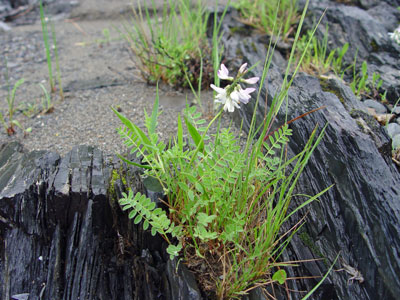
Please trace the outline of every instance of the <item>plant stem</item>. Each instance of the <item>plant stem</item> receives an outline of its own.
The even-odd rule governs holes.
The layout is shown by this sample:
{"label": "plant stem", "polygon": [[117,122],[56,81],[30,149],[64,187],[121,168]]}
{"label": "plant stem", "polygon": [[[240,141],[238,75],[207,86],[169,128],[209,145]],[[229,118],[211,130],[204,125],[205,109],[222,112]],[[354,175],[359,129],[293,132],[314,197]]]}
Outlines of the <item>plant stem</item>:
{"label": "plant stem", "polygon": [[59,62],[58,50],[57,46],[55,30],[54,23],[51,23],[51,28],[53,41],[55,58],[56,60],[56,66],[57,78],[59,89],[59,94],[61,98],[61,100],[64,100],[64,96],[63,91],[61,80],[61,74]]}
{"label": "plant stem", "polygon": [[48,32],[46,20],[44,15],[44,11],[43,7],[42,0],[39,0],[40,16],[42,28],[43,38],[45,46],[46,56],[49,74],[50,88],[51,92],[55,92],[55,87],[54,80],[52,72],[52,65],[51,60],[50,49],[48,41]]}

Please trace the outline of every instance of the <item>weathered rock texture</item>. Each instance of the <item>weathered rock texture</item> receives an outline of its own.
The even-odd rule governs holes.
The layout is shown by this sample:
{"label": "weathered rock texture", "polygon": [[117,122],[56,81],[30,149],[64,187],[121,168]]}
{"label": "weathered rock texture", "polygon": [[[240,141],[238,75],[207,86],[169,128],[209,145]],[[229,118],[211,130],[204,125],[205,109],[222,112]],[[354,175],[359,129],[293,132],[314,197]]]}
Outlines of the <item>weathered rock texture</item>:
{"label": "weathered rock texture", "polygon": [[[400,175],[391,160],[391,150],[390,141],[377,122],[366,114],[363,105],[357,100],[348,87],[337,79],[321,82],[316,78],[300,73],[289,90],[287,116],[289,120],[316,108],[326,107],[289,125],[294,132],[289,144],[288,153],[300,153],[316,124],[320,129],[328,123],[324,138],[313,154],[298,185],[298,193],[313,195],[332,185],[331,189],[321,197],[319,201],[309,206],[303,213],[308,212],[306,224],[292,242],[283,257],[288,260],[320,258],[328,258],[325,262],[317,261],[303,264],[301,268],[290,272],[290,276],[322,276],[339,252],[341,258],[335,268],[349,271],[331,272],[321,288],[311,298],[316,299],[397,299],[400,292],[400,259],[399,254],[400,242]],[[255,35],[250,37],[233,34],[229,28],[238,25],[235,21],[230,22],[230,14],[225,19],[223,43],[228,52],[224,60],[231,69],[238,68],[242,62],[247,62],[252,65],[265,59],[267,45],[264,37]],[[279,92],[284,72],[273,63],[265,81],[266,88],[262,89],[256,120],[261,121],[273,98]],[[253,113],[255,100],[239,110],[239,116],[248,128]],[[291,287],[296,290],[309,290],[317,283],[316,279],[291,281]],[[273,128],[277,128],[285,119],[285,111],[280,111]],[[262,74],[262,62],[251,72],[257,76]],[[294,198],[294,204],[301,204],[302,198]],[[294,299],[300,299],[303,294],[293,294]],[[234,59],[240,52],[242,61]]]}
{"label": "weathered rock texture", "polygon": [[[150,235],[128,221],[126,214],[122,212],[114,200],[108,198],[107,192],[111,178],[111,164],[105,161],[101,151],[95,148],[86,146],[76,147],[62,159],[58,154],[42,151],[26,152],[17,142],[0,146],[0,283],[0,300],[17,299],[117,299],[200,299],[200,294],[191,273],[180,267],[176,274],[176,267],[164,256],[165,248],[162,239]],[[127,184],[136,191],[144,191],[138,174],[133,171]],[[117,194],[121,192],[122,183],[115,182],[113,190]]]}
{"label": "weathered rock texture", "polygon": [[[394,31],[397,27],[400,21],[400,11],[396,8],[400,5],[394,1],[361,1],[360,5],[361,7],[339,4],[335,1],[321,0],[323,1],[310,1],[310,5],[306,25],[307,28],[312,28],[326,9],[326,14],[317,30],[316,35],[322,38],[328,24],[329,41],[328,46],[330,50],[341,48],[347,41],[349,44],[349,49],[344,58],[347,63],[352,63],[356,57],[358,67],[365,60],[368,65],[368,72],[371,80],[373,72],[379,73],[383,81],[382,89],[387,91],[387,99],[394,104],[400,96],[400,45],[390,38],[388,33]],[[352,81],[352,72],[348,79]]]}

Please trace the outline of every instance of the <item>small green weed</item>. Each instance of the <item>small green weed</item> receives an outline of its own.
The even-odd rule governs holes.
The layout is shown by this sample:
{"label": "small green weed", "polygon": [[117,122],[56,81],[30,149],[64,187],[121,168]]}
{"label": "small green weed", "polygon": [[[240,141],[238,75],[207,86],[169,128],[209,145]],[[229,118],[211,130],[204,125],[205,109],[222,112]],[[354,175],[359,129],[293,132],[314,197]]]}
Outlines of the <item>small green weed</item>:
{"label": "small green weed", "polygon": [[349,84],[354,94],[359,98],[363,97],[362,96],[379,100],[386,101],[386,91],[383,93],[379,93],[384,80],[380,79],[380,74],[374,72],[371,79],[369,78],[368,71],[368,66],[366,61],[363,61],[361,67],[361,71],[357,73],[356,70],[356,58],[352,66],[353,68],[353,81]]}
{"label": "small green weed", "polygon": [[324,75],[330,72],[334,72],[337,76],[343,78],[345,70],[343,70],[343,58],[346,53],[348,49],[349,45],[348,43],[344,44],[342,48],[331,50],[328,55],[328,26],[326,26],[325,34],[322,41],[319,41],[316,36],[312,36],[312,31],[308,31],[299,41],[297,49],[297,56],[299,57],[304,51],[309,40],[311,39],[311,46],[307,50],[301,65],[301,68],[304,72],[315,75]]}
{"label": "small green weed", "polygon": [[39,113],[40,112],[40,108],[39,110],[37,103],[28,102],[24,102],[19,104],[17,110],[27,117],[30,118]]}
{"label": "small green weed", "polygon": [[8,93],[7,92],[6,100],[8,104],[8,115],[7,113],[8,121],[8,125],[4,115],[0,110],[0,121],[3,125],[6,132],[9,136],[15,134],[14,126],[18,127],[26,133],[30,132],[31,128],[24,129],[24,127],[16,120],[13,117],[16,110],[15,103],[15,97],[17,89],[25,82],[23,78],[17,81],[14,85],[12,89],[9,81],[8,66],[6,57],[4,61],[5,65],[5,74],[4,74],[6,81]]}
{"label": "small green weed", "polygon": [[45,113],[50,112],[53,110],[53,106],[51,102],[51,97],[44,85],[41,83],[39,83],[39,85],[43,92],[43,95],[41,103],[42,105],[42,111],[45,112]]}
{"label": "small green weed", "polygon": [[[119,133],[128,147],[139,156],[144,156],[142,165],[122,159],[129,163],[144,168],[145,176],[151,176],[159,180],[168,198],[169,214],[159,208],[149,199],[139,193],[135,195],[130,191],[120,199],[120,205],[128,211],[135,224],[143,221],[143,229],[150,228],[152,234],[161,234],[169,244],[167,251],[171,259],[182,253],[190,264],[214,266],[200,280],[208,286],[212,286],[219,300],[236,298],[258,284],[285,280],[284,270],[277,274],[272,271],[275,266],[288,266],[284,263],[273,263],[284,248],[293,232],[280,237],[280,227],[300,207],[289,213],[288,209],[294,186],[311,153],[322,136],[317,137],[314,131],[304,150],[293,158],[287,160],[282,158],[286,144],[289,140],[291,132],[287,124],[276,131],[264,142],[262,137],[251,147],[247,148],[242,152],[236,138],[229,129],[221,129],[216,135],[208,136],[207,132],[213,122],[219,119],[223,110],[202,130],[200,128],[206,121],[198,117],[195,107],[188,108],[183,119],[178,118],[178,132],[170,148],[160,141],[156,131],[158,111],[158,99],[156,98],[151,116],[146,115],[147,134],[115,110],[114,111],[126,127],[119,128]],[[183,138],[184,123],[193,142],[186,143]],[[317,198],[321,194],[305,198],[302,207]],[[290,174],[285,174],[288,166],[294,167]]]}

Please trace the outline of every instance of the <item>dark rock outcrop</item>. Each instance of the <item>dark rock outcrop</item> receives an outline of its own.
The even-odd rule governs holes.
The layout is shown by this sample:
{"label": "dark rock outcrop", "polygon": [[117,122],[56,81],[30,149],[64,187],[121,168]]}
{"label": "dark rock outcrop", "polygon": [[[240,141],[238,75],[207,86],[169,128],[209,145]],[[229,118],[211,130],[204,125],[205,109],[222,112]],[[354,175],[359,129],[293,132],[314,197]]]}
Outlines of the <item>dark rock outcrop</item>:
{"label": "dark rock outcrop", "polygon": [[[335,268],[338,272],[331,272],[321,288],[313,295],[311,299],[397,299],[400,292],[400,259],[398,249],[400,249],[400,192],[397,188],[400,184],[400,174],[392,162],[390,141],[384,131],[376,121],[365,113],[365,107],[355,97],[349,88],[337,79],[321,82],[316,78],[303,74],[298,74],[289,90],[287,116],[288,120],[319,107],[326,107],[290,124],[293,134],[287,151],[292,154],[301,152],[316,124],[320,128],[327,124],[325,136],[314,152],[298,184],[298,193],[314,195],[333,184],[332,188],[306,209],[303,213],[308,214],[306,223],[287,249],[283,257],[287,260],[294,260],[326,258],[325,262],[317,261],[304,263],[300,269],[290,271],[290,276],[322,276],[339,252],[341,258]],[[227,15],[223,29],[224,48],[228,51],[224,61],[233,69],[239,67],[242,62],[235,60],[237,53],[241,53],[243,61],[251,65],[264,60],[267,46],[259,36],[235,36],[230,30],[230,21]],[[262,90],[256,119],[260,123],[274,96],[279,92],[284,72],[273,63],[267,75],[265,86]],[[238,116],[248,127],[254,109],[254,100],[240,110]],[[299,280],[289,283],[294,290],[310,290],[318,280]],[[285,119],[285,111],[280,111],[273,128],[277,128]],[[262,73],[262,63],[252,70],[253,75],[258,76]],[[300,299],[302,294],[293,294],[294,299]],[[294,204],[300,205],[301,199],[295,198]],[[351,12],[342,10],[338,8],[341,13],[347,15]]]}
{"label": "dark rock outcrop", "polygon": [[[368,65],[368,72],[371,80],[373,72],[378,73],[383,81],[382,92],[387,90],[387,99],[394,104],[400,96],[400,45],[390,38],[388,33],[394,31],[400,23],[400,12],[397,8],[398,4],[389,1],[385,2],[381,1],[361,1],[365,5],[361,5],[364,9],[354,6],[339,4],[335,1],[322,0],[324,1],[310,1],[306,25],[307,28],[312,28],[326,9],[326,14],[317,30],[316,35],[322,39],[325,31],[325,25],[328,24],[329,41],[328,46],[331,50],[342,47],[347,41],[349,44],[349,48],[344,58],[347,64],[351,64],[356,59],[358,68],[364,60]],[[351,75],[348,80],[352,80]]]}
{"label": "dark rock outcrop", "polygon": [[[87,146],[76,147],[63,158],[53,152],[39,151],[27,152],[17,143],[0,145],[0,283],[0,300],[17,299],[144,299],[201,299],[192,274],[181,264],[177,271],[165,255],[165,246],[161,237],[154,237],[129,221],[126,214],[122,212],[114,199],[109,199],[107,192],[112,176],[112,164],[104,159],[102,152],[95,148]],[[131,172],[127,184],[136,191],[145,192],[138,173]],[[123,188],[122,182],[114,178],[113,193],[119,194]]]}

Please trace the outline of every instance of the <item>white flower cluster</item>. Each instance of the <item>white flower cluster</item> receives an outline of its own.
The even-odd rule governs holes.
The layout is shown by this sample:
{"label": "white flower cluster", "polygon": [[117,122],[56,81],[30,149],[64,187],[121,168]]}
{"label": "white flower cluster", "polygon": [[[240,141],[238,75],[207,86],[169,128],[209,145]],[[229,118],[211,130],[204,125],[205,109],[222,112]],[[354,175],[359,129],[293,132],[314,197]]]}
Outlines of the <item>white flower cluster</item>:
{"label": "white flower cluster", "polygon": [[235,107],[240,109],[239,103],[247,104],[251,98],[250,93],[254,92],[256,88],[249,88],[243,89],[238,82],[242,82],[248,84],[253,84],[258,83],[259,77],[254,77],[246,79],[241,78],[247,71],[247,62],[240,67],[237,76],[238,80],[234,78],[229,76],[229,71],[224,64],[221,64],[221,67],[218,71],[218,77],[223,80],[233,81],[233,85],[227,85],[224,89],[211,84],[211,87],[218,93],[215,97],[215,102],[220,103],[224,105],[224,111],[228,110],[229,112],[233,112]]}
{"label": "white flower cluster", "polygon": [[393,33],[389,33],[390,38],[394,40],[396,43],[400,44],[400,26],[398,26],[394,31]]}

